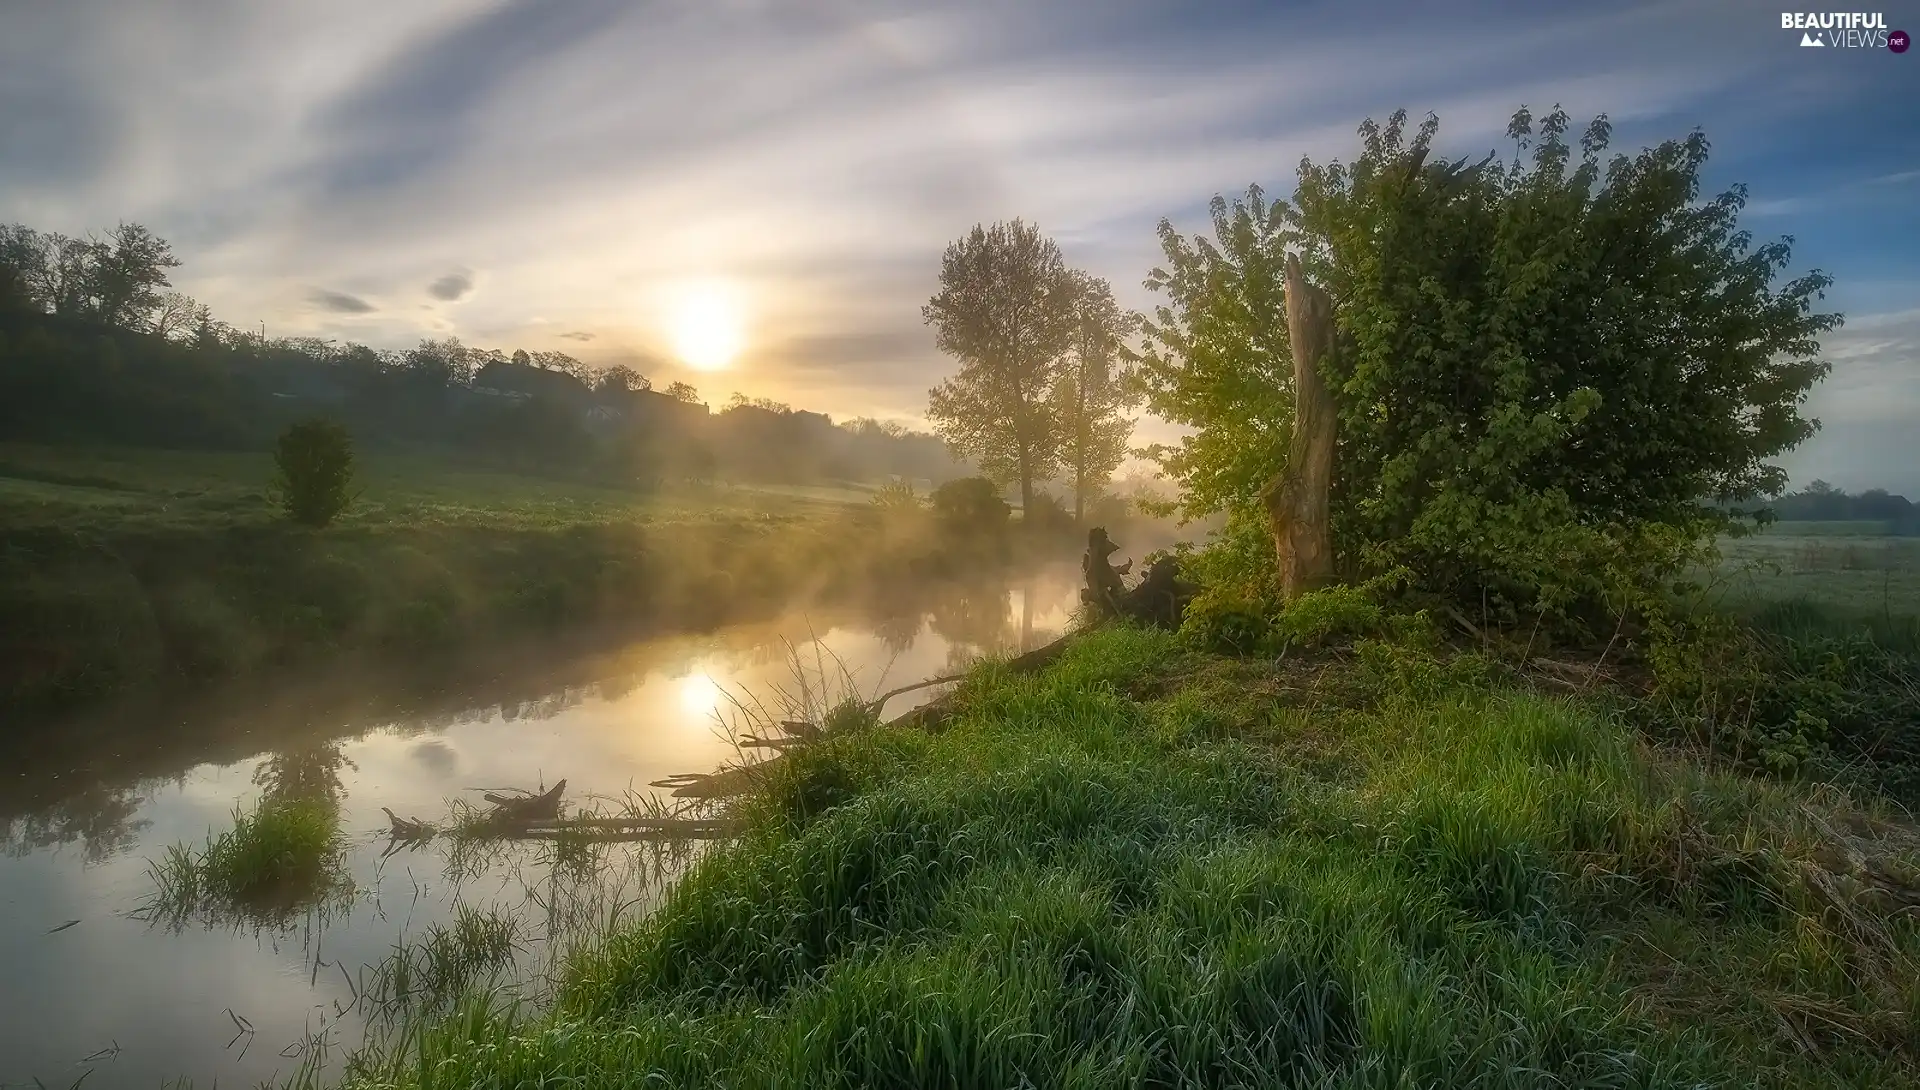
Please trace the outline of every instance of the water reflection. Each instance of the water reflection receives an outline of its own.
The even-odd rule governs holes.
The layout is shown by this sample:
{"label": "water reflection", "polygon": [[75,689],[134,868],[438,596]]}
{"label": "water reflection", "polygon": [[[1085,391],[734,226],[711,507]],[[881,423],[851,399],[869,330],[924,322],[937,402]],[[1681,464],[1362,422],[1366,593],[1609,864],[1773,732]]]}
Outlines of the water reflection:
{"label": "water reflection", "polygon": [[19,816],[8,823],[5,830],[6,854],[17,857],[78,842],[85,862],[93,865],[132,848],[150,822],[137,816],[147,799],[131,788],[114,789],[98,784],[85,784],[75,794],[60,798],[41,809]]}
{"label": "water reflection", "polygon": [[[472,962],[476,972],[509,971],[533,986],[559,951],[649,907],[701,849],[699,845],[581,840],[432,842],[389,856],[385,809],[444,821],[450,799],[478,799],[478,790],[569,780],[569,805],[614,809],[655,778],[710,769],[737,756],[715,718],[734,697],[791,689],[796,656],[866,694],[948,672],[947,664],[1044,641],[1064,628],[1078,573],[1066,568],[1026,584],[980,581],[867,612],[819,613],[714,633],[617,646],[528,645],[474,665],[344,673],[303,684],[229,692],[188,707],[140,707],[30,734],[0,731],[0,820],[8,848],[0,869],[0,1084],[70,1085],[88,1071],[87,1087],[148,1086],[184,1076],[201,1085],[284,1078],[315,1051],[294,1047],[320,1038],[348,1048],[379,990],[374,974],[402,948],[415,949],[415,968],[469,946],[485,954],[490,919],[513,917],[516,943],[508,971],[486,955]],[[146,868],[172,845],[196,846],[235,828],[235,814],[300,806],[322,807],[340,836],[342,885],[247,918],[197,914],[176,930],[128,917],[154,889]],[[937,694],[926,689],[893,699],[886,712],[896,715]],[[238,1017],[252,1030],[232,1045]]]}

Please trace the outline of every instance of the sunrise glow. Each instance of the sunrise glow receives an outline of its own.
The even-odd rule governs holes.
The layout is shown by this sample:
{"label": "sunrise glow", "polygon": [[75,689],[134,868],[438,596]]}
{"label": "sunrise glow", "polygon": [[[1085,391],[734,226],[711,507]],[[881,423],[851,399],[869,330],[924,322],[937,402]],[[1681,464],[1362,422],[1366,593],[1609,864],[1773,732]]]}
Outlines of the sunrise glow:
{"label": "sunrise glow", "polygon": [[732,363],[742,349],[745,335],[743,311],[737,294],[724,284],[707,283],[688,287],[681,292],[674,305],[672,318],[674,349],[679,358],[690,367],[702,371],[723,370]]}

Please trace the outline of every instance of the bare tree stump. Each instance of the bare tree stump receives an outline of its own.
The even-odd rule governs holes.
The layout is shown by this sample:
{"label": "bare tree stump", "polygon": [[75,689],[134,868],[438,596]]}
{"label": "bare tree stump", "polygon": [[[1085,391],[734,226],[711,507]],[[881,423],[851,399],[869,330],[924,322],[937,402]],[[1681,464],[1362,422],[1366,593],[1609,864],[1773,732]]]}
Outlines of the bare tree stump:
{"label": "bare tree stump", "polygon": [[1329,494],[1335,446],[1336,408],[1318,366],[1332,346],[1334,331],[1332,301],[1325,291],[1307,282],[1296,256],[1289,253],[1285,264],[1286,306],[1295,376],[1295,419],[1286,468],[1269,483],[1263,492],[1275,544],[1283,599],[1287,600],[1331,582],[1333,571],[1329,508]]}

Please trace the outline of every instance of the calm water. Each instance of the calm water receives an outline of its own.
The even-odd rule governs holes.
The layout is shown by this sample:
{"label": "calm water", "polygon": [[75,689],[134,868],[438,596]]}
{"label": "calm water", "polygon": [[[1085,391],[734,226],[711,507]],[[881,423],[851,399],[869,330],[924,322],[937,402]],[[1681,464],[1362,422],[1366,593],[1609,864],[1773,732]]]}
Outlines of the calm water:
{"label": "calm water", "polygon": [[[478,800],[479,789],[528,788],[566,778],[571,807],[641,791],[656,778],[710,770],[738,753],[722,726],[735,698],[794,691],[793,652],[809,673],[846,671],[866,695],[943,673],[984,651],[1038,646],[1065,629],[1077,572],[1060,568],[1020,581],[947,591],[881,619],[835,616],[828,610],[694,638],[653,639],[612,653],[525,656],[478,679],[385,689],[339,681],[147,712],[50,729],[0,755],[0,822],[8,842],[0,879],[0,1086],[153,1086],[185,1077],[197,1085],[245,1086],[290,1075],[320,1055],[338,1058],[363,1033],[365,1004],[355,1007],[394,945],[450,920],[460,904],[514,913],[521,922],[519,962],[530,966],[578,929],[645,911],[689,857],[642,845],[602,845],[588,861],[540,841],[461,851],[444,838],[393,854],[383,811],[445,821],[451,799]],[[263,923],[195,914],[176,922],[147,922],[134,915],[155,890],[147,866],[170,846],[232,827],[234,811],[295,780],[338,793],[354,889]],[[932,697],[934,689],[891,700],[889,717]]]}

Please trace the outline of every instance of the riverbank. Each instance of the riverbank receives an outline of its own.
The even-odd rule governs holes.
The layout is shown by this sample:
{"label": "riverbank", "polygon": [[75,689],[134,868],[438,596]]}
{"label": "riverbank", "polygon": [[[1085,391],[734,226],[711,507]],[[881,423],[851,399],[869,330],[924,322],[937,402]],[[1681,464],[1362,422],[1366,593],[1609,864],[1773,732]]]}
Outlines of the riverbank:
{"label": "riverbank", "polygon": [[797,753],[749,808],[753,833],[703,860],[656,914],[574,961],[549,1010],[534,1015],[474,992],[456,1016],[413,1025],[396,1053],[362,1052],[347,1075],[358,1086],[459,1087],[565,1080],[572,1085],[754,1086],[1527,1085],[1901,1085],[1914,1079],[1920,928],[1902,908],[1915,897],[1915,829],[1883,806],[1830,788],[1757,780],[1707,756],[1649,747],[1603,704],[1544,692],[1485,658],[1376,643],[1276,661],[1223,658],[1190,650],[1168,634],[1122,629],[1090,633],[1043,673],[1020,677],[987,665],[964,682],[942,732],[870,728]]}
{"label": "riverbank", "polygon": [[406,456],[370,457],[364,494],[340,524],[316,532],[280,520],[265,497],[266,456],[12,446],[0,451],[0,674],[0,706],[19,714],[48,713],[146,688],[191,686],[355,654],[415,658],[461,651],[505,636],[517,639],[591,626],[624,626],[628,632],[697,631],[822,600],[873,600],[914,582],[948,577],[999,562],[919,526],[903,527],[868,502],[871,494],[854,488],[762,489],[681,486],[646,493],[464,470]]}

